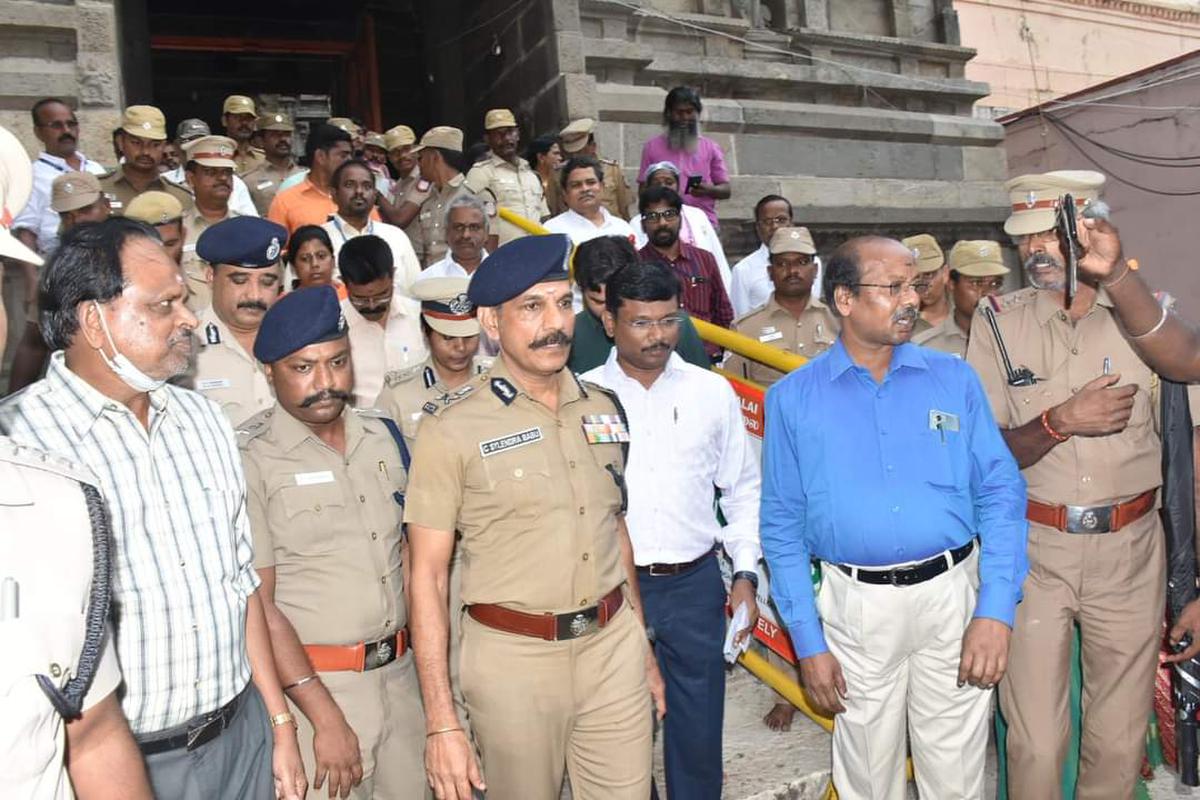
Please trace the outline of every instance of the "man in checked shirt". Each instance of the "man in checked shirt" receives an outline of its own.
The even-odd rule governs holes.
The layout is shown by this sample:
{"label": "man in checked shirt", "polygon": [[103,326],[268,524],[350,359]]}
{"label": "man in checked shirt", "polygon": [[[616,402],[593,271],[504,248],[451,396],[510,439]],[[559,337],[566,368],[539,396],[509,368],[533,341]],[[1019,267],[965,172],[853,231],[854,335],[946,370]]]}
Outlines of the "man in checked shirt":
{"label": "man in checked shirt", "polygon": [[133,220],[118,218],[70,230],[42,276],[41,328],[52,354],[47,376],[0,403],[0,430],[18,443],[38,447],[86,466],[94,473],[108,507],[114,540],[113,591],[116,647],[126,683],[122,706],[144,757],[155,796],[181,800],[303,798],[307,787],[293,724],[277,679],[255,572],[246,515],[245,483],[233,431],[215,402],[166,382],[187,368],[197,319],[184,304],[187,294],[182,271],[162,247],[154,230]]}

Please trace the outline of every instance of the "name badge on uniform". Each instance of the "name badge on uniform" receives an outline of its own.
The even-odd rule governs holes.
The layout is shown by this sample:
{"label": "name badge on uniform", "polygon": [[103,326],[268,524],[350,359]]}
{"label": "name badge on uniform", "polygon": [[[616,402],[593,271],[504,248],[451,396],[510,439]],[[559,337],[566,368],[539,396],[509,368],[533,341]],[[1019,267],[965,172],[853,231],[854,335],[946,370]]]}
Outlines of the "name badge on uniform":
{"label": "name badge on uniform", "polygon": [[231,379],[219,378],[212,378],[208,379],[196,380],[196,389],[199,391],[208,391],[217,389],[230,388],[232,384]]}
{"label": "name badge on uniform", "polygon": [[541,427],[534,427],[491,440],[478,443],[481,456],[485,458],[498,453],[517,448],[539,441],[543,438]]}
{"label": "name badge on uniform", "polygon": [[778,340],[783,338],[784,336],[783,332],[775,330],[769,332],[765,332],[757,338],[759,341],[764,343]]}
{"label": "name badge on uniform", "polygon": [[271,186],[275,182],[272,180],[265,180],[259,182],[256,186],[256,190],[263,190]]}
{"label": "name badge on uniform", "polygon": [[333,483],[335,479],[332,471],[324,471],[301,473],[295,473],[294,478],[296,486],[308,486],[329,483]]}
{"label": "name badge on uniform", "polygon": [[618,414],[596,414],[582,416],[582,425],[586,440],[589,444],[612,443],[621,443],[630,441],[628,429],[626,425]]}
{"label": "name badge on uniform", "polygon": [[182,252],[194,252],[196,248],[196,243],[191,243],[189,244],[185,244],[182,248]]}

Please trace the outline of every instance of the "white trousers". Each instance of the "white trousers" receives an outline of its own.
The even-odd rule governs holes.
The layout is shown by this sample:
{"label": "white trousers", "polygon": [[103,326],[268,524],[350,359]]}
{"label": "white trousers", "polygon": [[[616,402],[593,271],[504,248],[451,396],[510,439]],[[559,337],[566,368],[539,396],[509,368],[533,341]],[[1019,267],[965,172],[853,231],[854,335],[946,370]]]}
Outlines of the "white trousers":
{"label": "white trousers", "polygon": [[966,560],[941,575],[923,583],[902,587],[870,585],[857,581],[832,564],[823,564],[823,582],[817,602],[829,650],[841,664],[847,687],[846,711],[835,718],[832,748],[834,785],[843,800],[905,800],[906,731],[911,745],[916,780],[921,800],[974,800],[983,798],[985,759],[993,691],[957,685],[962,639],[975,607],[978,591],[978,548]]}

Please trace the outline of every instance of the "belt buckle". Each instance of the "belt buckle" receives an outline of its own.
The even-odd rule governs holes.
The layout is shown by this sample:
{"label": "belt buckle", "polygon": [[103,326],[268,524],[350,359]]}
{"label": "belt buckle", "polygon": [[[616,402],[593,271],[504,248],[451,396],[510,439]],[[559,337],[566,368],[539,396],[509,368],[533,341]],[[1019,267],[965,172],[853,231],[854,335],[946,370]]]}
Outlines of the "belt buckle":
{"label": "belt buckle", "polygon": [[189,728],[187,732],[186,750],[191,751],[213,739],[223,729],[224,717],[218,712],[205,722],[193,728]]}
{"label": "belt buckle", "polygon": [[381,667],[391,663],[397,654],[395,646],[396,636],[392,635],[382,640],[367,645],[364,661],[364,671]]}
{"label": "belt buckle", "polygon": [[648,566],[648,573],[650,576],[657,577],[669,576],[674,574],[671,570],[672,565],[653,563]]}
{"label": "belt buckle", "polygon": [[894,569],[889,571],[889,583],[894,587],[903,587],[909,585],[908,576],[912,570],[907,569]]}
{"label": "belt buckle", "polygon": [[559,618],[558,631],[559,629],[558,639],[575,639],[592,632],[598,628],[598,614],[594,608],[590,614],[586,612],[580,612],[570,615],[564,615]]}
{"label": "belt buckle", "polygon": [[1066,532],[1073,533],[1087,533],[1091,534],[1111,532],[1113,510],[1113,506],[1066,506]]}

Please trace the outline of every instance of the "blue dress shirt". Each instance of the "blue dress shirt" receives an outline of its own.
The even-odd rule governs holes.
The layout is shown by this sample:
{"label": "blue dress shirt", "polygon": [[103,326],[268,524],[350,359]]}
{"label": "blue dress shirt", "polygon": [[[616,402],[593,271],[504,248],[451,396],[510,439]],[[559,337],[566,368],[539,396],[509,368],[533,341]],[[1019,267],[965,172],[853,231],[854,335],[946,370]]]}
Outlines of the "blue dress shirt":
{"label": "blue dress shirt", "polygon": [[[830,350],[774,385],[767,393],[760,523],[763,549],[771,570],[771,593],[800,658],[827,651],[814,600],[809,559],[863,566],[881,566],[923,560],[981,537],[980,588],[975,614],[1012,624],[1027,568],[1026,485],[994,419],[978,377],[968,363],[949,355],[907,343],[896,347],[883,382],[878,384],[867,369],[852,362],[840,338]],[[938,430],[935,414],[945,420]]]}

